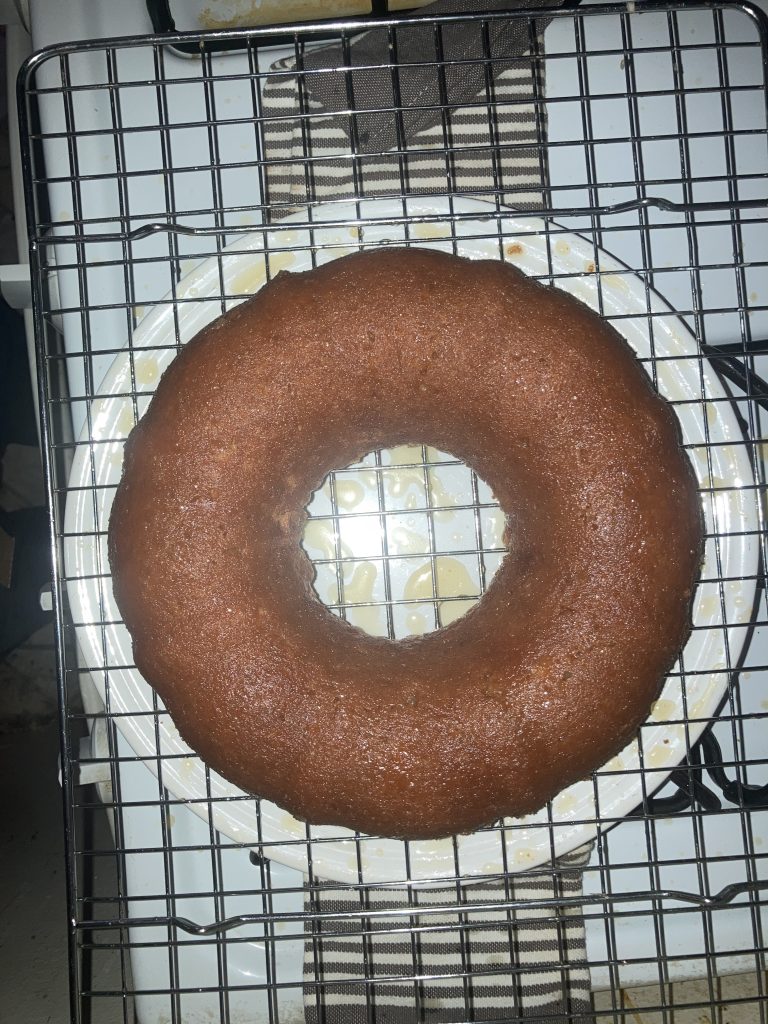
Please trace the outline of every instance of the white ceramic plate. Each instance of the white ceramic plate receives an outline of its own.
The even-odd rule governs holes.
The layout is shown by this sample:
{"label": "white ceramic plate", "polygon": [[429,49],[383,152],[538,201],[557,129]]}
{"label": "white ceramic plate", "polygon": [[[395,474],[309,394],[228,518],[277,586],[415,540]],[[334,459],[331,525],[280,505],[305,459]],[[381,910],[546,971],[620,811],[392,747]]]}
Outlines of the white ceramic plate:
{"label": "white ceramic plate", "polygon": [[[178,284],[177,297],[208,300],[157,306],[134,333],[132,352],[118,354],[91,407],[91,433],[78,448],[71,473],[65,521],[65,560],[69,595],[82,656],[124,736],[166,787],[233,840],[247,844],[263,843],[268,857],[306,871],[310,839],[314,874],[343,882],[378,882],[406,878],[429,880],[455,875],[478,876],[534,867],[591,839],[600,827],[615,823],[661,785],[707,725],[727,687],[726,644],[733,664],[743,643],[753,601],[757,563],[756,517],[750,488],[754,480],[737,423],[715,372],[696,359],[697,343],[682,321],[626,267],[582,238],[567,233],[548,237],[543,222],[528,218],[517,220],[511,210],[501,228],[504,255],[528,274],[546,277],[550,260],[559,284],[610,319],[643,360],[655,353],[659,389],[675,406],[701,487],[713,489],[703,504],[709,535],[719,536],[719,553],[709,539],[694,609],[695,629],[684,651],[685,676],[682,683],[676,665],[640,736],[592,778],[570,787],[538,814],[456,839],[405,843],[368,837],[358,842],[346,829],[306,826],[276,806],[251,799],[212,772],[187,748],[167,715],[154,716],[158,698],[131,665],[131,643],[112,596],[105,537],[114,490],[120,477],[123,443],[134,422],[133,388],[141,416],[160,376],[175,354],[176,316],[181,340],[186,341],[221,312],[221,274],[233,306],[266,280],[262,233],[244,236],[219,259],[204,260]],[[358,249],[406,239],[451,251],[446,200],[424,199],[407,203],[409,227],[380,221],[402,217],[402,202],[376,201],[366,211],[376,223],[349,226],[358,216],[353,204],[319,207],[312,234],[287,222],[267,234],[271,272],[309,269],[313,240],[320,263]],[[453,200],[459,254],[476,258],[498,258],[500,239],[492,208],[473,200]],[[322,226],[323,219],[341,222],[344,226]]]}

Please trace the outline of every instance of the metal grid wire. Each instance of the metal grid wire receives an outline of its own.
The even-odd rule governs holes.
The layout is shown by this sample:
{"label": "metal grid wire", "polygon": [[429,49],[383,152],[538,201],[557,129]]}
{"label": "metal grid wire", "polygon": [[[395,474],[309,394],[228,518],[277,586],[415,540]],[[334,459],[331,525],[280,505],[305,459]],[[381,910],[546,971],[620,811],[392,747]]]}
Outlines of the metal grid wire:
{"label": "metal grid wire", "polygon": [[309,505],[311,522],[304,544],[316,567],[315,590],[331,610],[372,634],[400,638],[446,626],[468,610],[485,590],[503,557],[503,513],[486,483],[460,461],[425,445],[411,445],[392,450],[373,452],[355,466],[331,473],[321,491]]}
{"label": "metal grid wire", "polygon": [[[377,112],[394,119],[397,188],[384,195],[370,189],[364,152],[349,61],[359,22],[278,29],[292,44],[275,51],[277,32],[181,33],[174,41],[197,46],[196,58],[180,58],[161,37],[64,45],[33,56],[20,79],[20,104],[44,432],[56,569],[54,588],[62,710],[73,1021],[336,1021],[326,1000],[338,985],[317,960],[320,927],[360,943],[359,1020],[539,1020],[766,1021],[765,976],[767,625],[764,595],[765,365],[768,326],[766,20],[752,3],[634,3],[515,12],[524,56],[494,52],[495,17],[381,20],[394,101]],[[534,904],[554,930],[557,968],[582,965],[565,940],[567,920],[585,924],[594,1007],[576,1009],[563,981],[557,1018],[518,1003],[484,1009],[477,992],[503,974],[522,979],[524,963],[473,960],[471,938],[500,906],[507,930],[532,907],[514,887],[502,836],[532,828],[526,821],[500,825],[502,904],[463,882],[462,846],[450,841],[454,897],[420,915],[412,845],[404,844],[401,908],[377,911],[367,872],[369,837],[353,838],[351,878],[334,887],[361,897],[362,914],[318,910],[327,832],[308,827],[293,843],[306,861],[306,879],[279,863],[257,800],[222,794],[216,778],[205,768],[203,793],[191,800],[167,786],[169,769],[185,759],[165,747],[163,709],[128,709],[117,682],[124,668],[109,640],[113,617],[104,552],[105,515],[125,436],[144,408],[160,369],[184,341],[190,310],[219,314],[259,284],[243,276],[244,258],[267,280],[280,269],[318,263],[363,244],[438,244],[454,251],[491,245],[499,258],[515,259],[535,238],[544,248],[535,276],[562,286],[585,281],[600,308],[622,327],[608,291],[639,289],[643,307],[622,317],[643,324],[651,343],[645,366],[658,384],[673,363],[691,367],[700,390],[675,400],[698,416],[704,442],[688,446],[703,466],[702,501],[709,516],[707,596],[721,617],[695,629],[721,637],[724,694],[716,721],[695,744],[702,713],[685,700],[696,667],[676,666],[683,711],[670,722],[683,738],[684,759],[657,795],[644,726],[635,770],[612,766],[613,778],[642,781],[640,806],[628,816],[601,811],[599,785],[593,784],[599,835],[577,894],[565,896],[563,865],[551,865],[560,821],[549,804],[547,858],[528,878],[549,883],[550,895]],[[428,29],[431,49],[420,62],[437,76],[436,103],[440,186],[416,196],[396,56],[409,25]],[[458,550],[475,561],[478,594],[499,551],[483,537],[482,515],[492,514],[492,499],[472,475],[465,500],[432,501],[428,483],[442,461],[419,449],[398,468],[423,475],[431,590],[426,601],[437,625],[449,599],[467,601],[471,592],[441,595],[434,565],[447,551],[435,537],[433,512],[467,510],[469,537]],[[447,37],[456,26],[479,31],[480,51],[463,61],[482,68],[480,92],[468,104],[484,112],[489,131],[468,147],[489,169],[480,182],[467,184],[457,167],[467,154],[452,125]],[[443,1011],[423,995],[434,971],[422,954],[430,931],[458,934],[460,1007]],[[278,57],[296,60],[299,152],[275,157],[273,137],[282,115],[267,112],[264,91],[286,71],[270,69]],[[312,77],[340,68],[346,88],[340,113],[351,142],[348,156],[317,151],[318,130],[332,123],[312,102]],[[405,967],[395,983],[408,1006],[402,1017],[387,1017],[383,994],[393,979],[380,969],[372,942],[375,931],[409,935]],[[500,135],[497,66],[530,68],[529,93],[511,103],[532,127],[523,139]],[[722,511],[732,499],[747,510],[746,527],[736,531],[756,553],[745,576],[726,575]],[[662,311],[658,291],[697,339],[693,352],[671,356],[655,351]],[[346,579],[339,540],[341,472],[329,486],[333,547],[324,560],[337,580]],[[385,540],[392,508],[382,481],[392,455],[377,453],[369,466],[382,505],[371,512]],[[256,831],[244,839],[217,830],[212,819],[237,805],[250,807]],[[340,38],[342,60],[310,72],[313,36]],[[334,161],[344,163],[352,191],[328,199],[319,186]],[[148,722],[154,750],[135,750],[124,736],[127,720]],[[381,607],[390,634],[399,602],[386,581],[382,595],[356,604]],[[724,481],[715,471],[730,445],[749,470]],[[290,200],[269,196],[276,165],[298,185]],[[526,154],[528,177],[504,176],[503,162],[517,150]],[[756,581],[755,597],[731,617],[730,594]],[[577,240],[593,255],[574,268],[563,262]],[[202,266],[213,275],[210,291],[196,290]],[[343,585],[331,606],[350,615]],[[164,330],[148,331],[154,315],[165,311]],[[89,642],[101,651],[98,664],[82,652]],[[541,183],[538,200],[531,201],[531,175]],[[385,545],[377,556],[383,568],[393,556]],[[89,617],[75,595],[90,593]],[[65,515],[79,501],[80,519]]]}

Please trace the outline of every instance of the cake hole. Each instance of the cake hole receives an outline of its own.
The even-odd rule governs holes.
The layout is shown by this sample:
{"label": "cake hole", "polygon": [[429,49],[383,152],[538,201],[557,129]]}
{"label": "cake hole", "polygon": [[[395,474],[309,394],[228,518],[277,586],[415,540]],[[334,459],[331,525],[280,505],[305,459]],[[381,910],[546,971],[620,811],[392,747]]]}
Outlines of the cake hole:
{"label": "cake hole", "polygon": [[374,451],[355,464],[329,474],[310,500],[302,545],[315,568],[314,589],[328,609],[371,635],[401,639],[434,631],[460,618],[479,600],[505,556],[505,516],[486,482],[455,456],[423,445],[407,445]]}

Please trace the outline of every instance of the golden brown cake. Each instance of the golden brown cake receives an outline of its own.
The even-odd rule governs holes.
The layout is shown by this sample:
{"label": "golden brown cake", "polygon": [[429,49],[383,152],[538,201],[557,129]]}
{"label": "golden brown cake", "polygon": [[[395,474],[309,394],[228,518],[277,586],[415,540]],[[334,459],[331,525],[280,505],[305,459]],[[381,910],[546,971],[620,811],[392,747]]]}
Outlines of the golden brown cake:
{"label": "golden brown cake", "polygon": [[[133,640],[136,665],[162,698],[182,736],[212,768],[248,792],[273,801],[302,819],[390,837],[440,837],[529,812],[618,753],[644,720],[690,629],[690,606],[702,554],[702,520],[693,471],[680,446],[678,422],[670,406],[655,394],[634,354],[614,330],[579,302],[559,291],[540,286],[503,261],[470,261],[428,249],[381,249],[346,257],[306,273],[285,273],[191,339],[163,376],[148,410],[130,436],[109,526],[109,552],[115,596]],[[375,638],[333,616],[313,593],[313,567],[300,545],[309,499],[329,471],[347,466],[369,451],[407,443],[428,444],[463,459],[489,483],[507,516],[508,555],[474,610],[444,629],[403,641]]]}

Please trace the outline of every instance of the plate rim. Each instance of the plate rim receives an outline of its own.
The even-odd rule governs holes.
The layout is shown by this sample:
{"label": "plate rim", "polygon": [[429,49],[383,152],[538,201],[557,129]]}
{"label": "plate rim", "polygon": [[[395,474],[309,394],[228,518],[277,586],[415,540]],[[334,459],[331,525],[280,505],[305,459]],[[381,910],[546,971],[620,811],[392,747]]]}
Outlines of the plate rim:
{"label": "plate rim", "polygon": [[[97,396],[90,400],[92,414],[90,418],[94,429],[94,437],[90,435],[87,419],[80,437],[69,476],[64,529],[65,536],[64,555],[67,577],[67,586],[71,602],[80,610],[79,598],[84,597],[84,605],[89,604],[85,593],[88,589],[71,569],[78,565],[78,545],[71,543],[71,531],[72,519],[81,523],[83,516],[77,517],[77,510],[82,506],[73,498],[81,489],[71,487],[73,479],[77,485],[79,464],[84,463],[90,477],[90,462],[97,436],[97,420],[106,417],[106,404],[117,400],[117,396],[108,389],[114,388],[122,373],[121,362],[131,363],[131,351],[140,353],[152,339],[157,332],[163,329],[164,321],[173,316],[175,299],[201,287],[201,281],[205,280],[206,273],[214,278],[218,288],[220,256],[210,256],[204,258],[184,276],[173,291],[168,293],[140,323],[135,329],[130,347],[127,340],[123,349],[115,357],[97,390]],[[261,834],[265,808],[275,808],[278,816],[288,814],[267,801],[260,801],[260,810],[255,812],[255,822],[258,827],[249,837],[241,835],[241,827],[235,824],[229,809],[233,806],[242,807],[251,802],[257,803],[256,798],[249,798],[229,804],[216,803],[216,793],[208,791],[207,795],[212,799],[210,806],[215,827],[237,843],[261,846],[267,856],[290,867],[306,870],[306,844],[309,840],[309,833],[304,823],[298,823],[300,830],[305,830],[305,835],[291,835],[278,840],[292,845],[276,846],[271,839],[265,842]],[[547,813],[547,820],[538,826],[531,822],[529,826],[542,828],[550,838],[543,856],[528,863],[517,863],[509,866],[509,870],[522,870],[533,867],[550,860],[552,855],[561,856],[595,837],[598,833],[612,827],[624,818],[638,802],[634,800],[613,820],[603,822],[596,820],[583,823],[560,820],[553,814]],[[137,749],[136,741],[144,735],[130,716],[130,712],[116,716],[116,723],[127,741],[155,775],[162,771],[163,783],[178,797],[192,800],[189,806],[203,818],[208,819],[208,801],[202,801],[198,791],[194,790],[190,798],[190,787],[181,780],[181,767],[177,772],[176,765],[182,763],[183,757],[177,762],[172,760],[168,769],[163,752],[159,753],[154,741],[139,744],[143,751]],[[283,233],[297,222],[295,217],[286,219],[276,226],[265,226],[241,233],[223,251],[224,256],[234,249],[236,262],[246,259],[255,248],[263,248],[269,232]],[[370,210],[396,205],[403,219],[403,226],[409,225],[413,216],[440,218],[445,216],[445,209],[440,210],[440,197],[419,197],[408,200],[406,205],[399,200],[378,200],[371,203]],[[83,668],[91,673],[100,696],[108,707],[108,691],[113,690],[123,675],[139,676],[135,670],[109,668],[97,654],[96,661],[101,660],[102,664],[93,666],[87,655],[83,659]],[[680,353],[681,357],[699,354],[695,338],[683,320],[655,290],[649,288],[650,309],[675,322],[676,328],[689,347],[691,351]],[[598,247],[578,233],[563,228],[563,233],[557,236],[560,241],[577,240],[576,250],[585,245],[593,254],[599,254],[600,261],[629,274],[632,281],[640,282],[640,276],[607,251]],[[527,235],[531,238],[547,238],[545,222],[535,218],[527,218],[523,221],[516,220],[516,211],[510,210],[501,214],[505,222],[516,228],[510,237]],[[453,197],[451,209],[470,214],[477,213],[477,220],[498,220],[500,211],[480,201],[462,197]],[[313,850],[313,869],[318,876],[342,882],[350,881],[357,873],[357,868],[344,868],[340,863],[316,864],[316,855]],[[647,771],[638,764],[633,778],[644,778],[647,784],[640,787],[648,795],[658,790],[679,763],[679,759],[663,766],[664,770],[659,772],[657,783],[647,776]],[[448,871],[441,870],[436,862],[433,873],[417,880],[425,883],[451,876],[457,871],[453,859],[453,850],[447,858],[447,850],[440,855],[435,855],[437,861],[449,860]],[[442,247],[455,241],[460,252],[462,238],[454,233],[451,237],[439,238],[418,238],[418,244],[427,247]],[[76,626],[78,649],[85,655],[82,641],[94,651],[94,644],[89,627]],[[207,304],[184,304],[178,315],[180,333],[184,323],[194,315],[187,311],[203,310]],[[727,671],[724,665],[721,674],[725,677],[707,717],[713,716],[728,686]],[[355,843],[354,833],[333,827],[332,833],[338,836],[338,844],[332,845]],[[691,744],[695,742],[707,726],[706,720],[699,729],[691,728],[691,724],[685,720],[686,735]],[[728,397],[709,361],[704,356],[705,367],[711,367],[712,379],[708,383],[715,383],[714,391],[723,393],[715,397]],[[375,858],[368,857],[374,876],[371,881],[375,882],[396,880],[388,874],[376,875],[377,862]],[[729,406],[726,418],[730,417],[741,441],[734,439],[729,442],[736,446],[743,445],[743,437]],[[483,239],[473,239],[474,244],[496,247],[501,240],[488,236]],[[721,626],[729,635],[737,629],[742,630],[744,625],[729,621]],[[348,251],[355,251],[381,242],[366,243],[364,239],[357,244],[350,246]],[[703,391],[694,397],[702,403],[712,401],[714,396]],[[98,579],[95,584],[97,609],[102,598]],[[110,442],[114,448],[123,449],[124,437]],[[241,790],[222,780],[223,788],[242,794]],[[322,231],[324,227],[322,220],[312,223],[312,230]],[[485,874],[482,868],[477,873],[469,872],[477,881],[481,881]],[[752,469],[745,454],[742,459],[749,470],[749,479],[753,481]],[[178,347],[174,331],[173,340],[165,348],[169,351]],[[203,762],[194,754],[188,754],[187,759],[197,761],[204,771]],[[619,326],[613,324],[636,352],[635,347]],[[101,584],[109,587],[110,581],[108,569]],[[403,845],[401,841],[381,839],[381,843]],[[342,247],[330,257],[334,258],[346,254]],[[339,214],[345,207],[333,204],[334,213]],[[220,300],[220,291],[210,294],[211,300]],[[647,332],[649,348],[653,343],[652,330]],[[299,233],[310,229],[296,224],[296,229]],[[699,470],[691,456],[697,478],[700,483]],[[297,254],[308,253],[308,248],[297,249]],[[598,776],[608,767],[603,766],[594,773]],[[331,844],[323,843],[321,849],[327,852]],[[552,257],[552,269],[557,272],[556,260]],[[591,784],[591,780],[587,779],[575,786]],[[377,837],[364,837],[366,845]],[[193,324],[190,336],[200,329]],[[100,621],[95,628],[100,631],[104,626]],[[168,722],[176,730],[168,716],[161,722]],[[98,509],[94,527],[98,530]],[[733,535],[727,531],[726,538],[733,540]],[[646,361],[639,357],[647,373]],[[483,835],[485,830],[480,830],[472,835]],[[111,676],[109,685],[104,677],[108,674]],[[525,819],[514,819],[515,823],[525,822]],[[442,198],[442,202],[447,208],[448,200]],[[563,793],[568,793],[574,787],[568,787]],[[464,837],[459,836],[458,841],[460,846]],[[435,845],[450,841],[439,840]],[[312,826],[316,834],[319,827]],[[649,718],[641,728],[649,724]],[[501,258],[491,254],[490,258]],[[96,551],[97,563],[100,555]],[[746,638],[739,647],[740,652]],[[490,829],[491,834],[499,830]],[[367,230],[364,223],[361,230]],[[374,221],[371,226],[378,228]],[[609,272],[601,270],[601,275]],[[108,452],[107,457],[115,454]],[[157,729],[163,729],[162,723]],[[593,816],[598,813],[593,809]],[[410,846],[419,845],[412,842]],[[505,830],[505,836],[510,834]],[[755,569],[757,564],[755,555]],[[745,543],[741,546],[746,549]]]}

